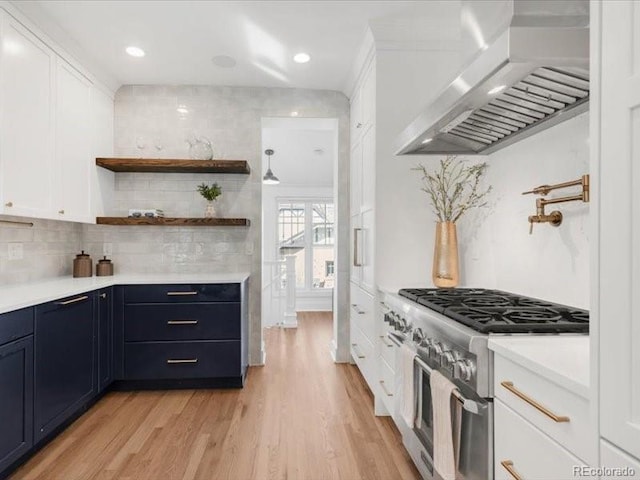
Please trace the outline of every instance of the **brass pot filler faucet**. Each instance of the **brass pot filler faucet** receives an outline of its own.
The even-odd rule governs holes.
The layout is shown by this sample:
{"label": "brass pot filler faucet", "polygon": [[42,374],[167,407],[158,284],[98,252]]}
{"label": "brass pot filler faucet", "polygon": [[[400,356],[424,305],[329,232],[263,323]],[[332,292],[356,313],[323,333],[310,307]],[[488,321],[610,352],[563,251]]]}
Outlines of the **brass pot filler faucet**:
{"label": "brass pot filler faucet", "polygon": [[530,225],[529,233],[532,234],[534,223],[549,223],[553,226],[557,227],[562,223],[563,217],[562,213],[556,209],[549,214],[545,214],[545,205],[576,201],[580,201],[588,203],[590,198],[589,179],[589,175],[587,174],[577,180],[551,185],[545,185],[539,186],[530,191],[523,192],[523,195],[528,194],[532,194],[544,196],[548,195],[553,190],[574,186],[581,186],[582,190],[581,194],[570,196],[548,199],[539,197],[536,201],[536,215],[530,215],[528,218]]}

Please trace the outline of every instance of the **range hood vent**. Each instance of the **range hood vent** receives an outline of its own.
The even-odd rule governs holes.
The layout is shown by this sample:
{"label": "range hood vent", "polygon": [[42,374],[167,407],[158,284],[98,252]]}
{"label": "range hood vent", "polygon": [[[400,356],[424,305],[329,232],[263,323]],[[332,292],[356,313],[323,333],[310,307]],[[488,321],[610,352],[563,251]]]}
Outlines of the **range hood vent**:
{"label": "range hood vent", "polygon": [[510,27],[479,55],[400,135],[396,148],[397,154],[488,154],[579,114],[587,110],[589,97],[588,44],[588,16],[555,16],[550,22],[547,16],[528,15],[523,17],[514,16]]}

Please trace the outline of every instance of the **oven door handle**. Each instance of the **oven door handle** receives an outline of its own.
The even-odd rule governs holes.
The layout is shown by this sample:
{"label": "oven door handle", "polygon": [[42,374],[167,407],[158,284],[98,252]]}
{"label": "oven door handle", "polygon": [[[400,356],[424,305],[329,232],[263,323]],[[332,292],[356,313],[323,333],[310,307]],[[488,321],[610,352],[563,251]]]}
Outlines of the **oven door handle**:
{"label": "oven door handle", "polygon": [[[473,400],[467,398],[462,395],[458,389],[454,389],[453,392],[453,396],[461,403],[463,408],[467,411],[474,414],[479,415],[483,415],[487,407],[485,405]],[[415,363],[425,372],[430,375],[434,370],[425,362],[418,357],[415,357]]]}

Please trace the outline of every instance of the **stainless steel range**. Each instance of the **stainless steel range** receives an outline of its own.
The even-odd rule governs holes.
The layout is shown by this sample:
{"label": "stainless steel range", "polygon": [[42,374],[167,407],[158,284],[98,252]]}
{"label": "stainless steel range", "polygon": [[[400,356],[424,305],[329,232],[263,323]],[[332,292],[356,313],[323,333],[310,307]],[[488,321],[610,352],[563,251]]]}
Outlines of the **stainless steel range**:
{"label": "stainless steel range", "polygon": [[431,371],[438,370],[452,381],[457,388],[455,396],[460,405],[453,419],[456,442],[458,477],[463,480],[485,480],[493,477],[493,359],[487,345],[490,334],[528,334],[589,333],[589,315],[587,311],[497,290],[459,288],[455,289],[402,289],[397,293],[387,293],[382,300],[387,309],[385,320],[390,326],[388,337],[397,344],[408,343],[416,352],[413,377],[417,417],[411,431],[402,433],[405,445],[424,478],[439,478],[433,468],[433,442],[432,433],[433,415],[429,382]]}

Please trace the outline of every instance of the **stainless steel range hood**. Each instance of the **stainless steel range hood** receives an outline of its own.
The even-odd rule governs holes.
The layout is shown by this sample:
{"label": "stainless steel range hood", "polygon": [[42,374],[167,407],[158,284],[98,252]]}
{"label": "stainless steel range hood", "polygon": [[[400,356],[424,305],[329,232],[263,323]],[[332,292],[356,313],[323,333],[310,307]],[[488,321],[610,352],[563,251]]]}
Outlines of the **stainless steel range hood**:
{"label": "stainless steel range hood", "polygon": [[550,1],[536,2],[516,0],[510,3],[511,17],[508,28],[497,36],[489,45],[483,45],[480,53],[424,111],[399,135],[395,154],[489,154],[542,130],[573,117],[587,110],[589,97],[589,54],[588,1]]}

